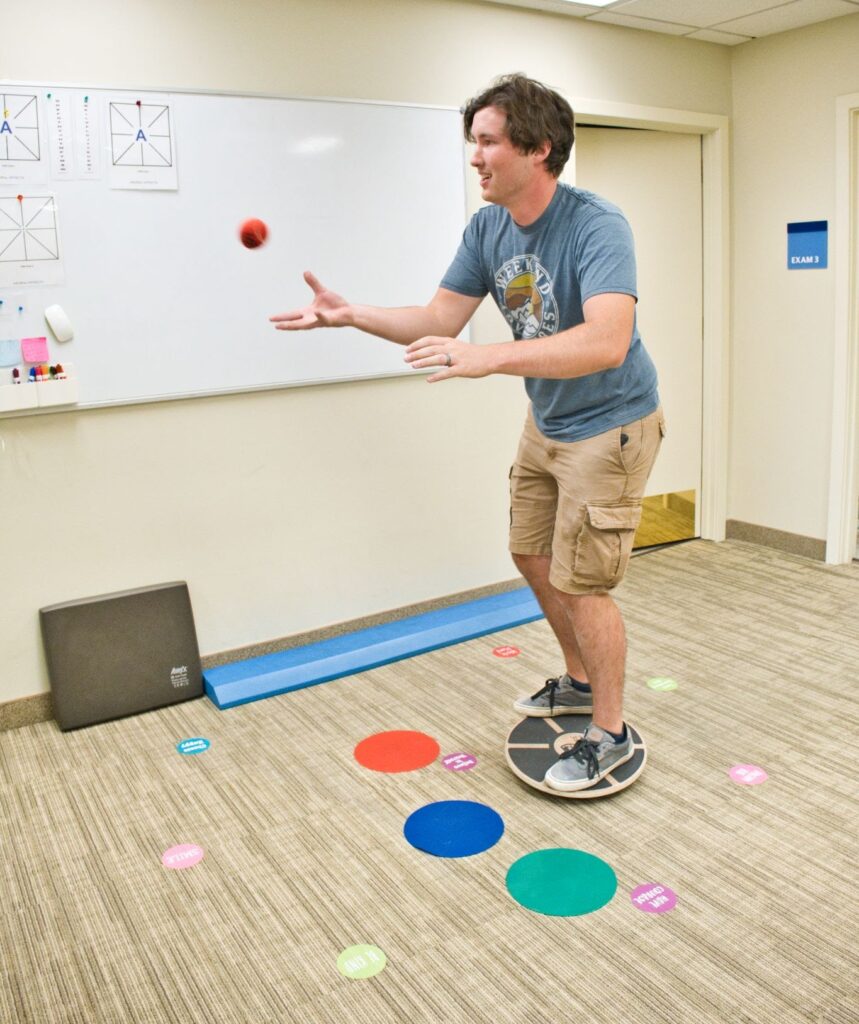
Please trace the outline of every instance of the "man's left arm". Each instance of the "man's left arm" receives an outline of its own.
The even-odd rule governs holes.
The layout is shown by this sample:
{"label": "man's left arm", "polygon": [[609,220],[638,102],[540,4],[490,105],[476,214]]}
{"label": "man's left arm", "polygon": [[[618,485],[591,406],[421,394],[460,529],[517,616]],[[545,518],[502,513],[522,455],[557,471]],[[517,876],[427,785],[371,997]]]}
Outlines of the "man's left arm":
{"label": "man's left arm", "polygon": [[407,347],[405,359],[415,369],[438,367],[437,371],[426,378],[429,383],[455,377],[477,378],[497,373],[533,378],[564,379],[579,377],[620,366],[626,357],[633,334],[635,297],[623,293],[609,292],[594,295],[583,303],[584,323],[552,335],[533,339],[478,345],[447,338],[430,336],[419,339]]}

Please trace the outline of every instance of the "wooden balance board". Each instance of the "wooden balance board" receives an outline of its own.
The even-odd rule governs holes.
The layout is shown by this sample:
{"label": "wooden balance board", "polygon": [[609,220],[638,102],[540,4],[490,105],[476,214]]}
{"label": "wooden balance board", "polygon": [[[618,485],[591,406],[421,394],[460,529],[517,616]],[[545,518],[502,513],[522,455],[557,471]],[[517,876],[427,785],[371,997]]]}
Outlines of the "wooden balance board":
{"label": "wooden balance board", "polygon": [[571,715],[550,717],[527,717],[514,726],[507,738],[505,751],[507,762],[513,773],[530,786],[554,797],[578,799],[592,799],[611,795],[628,787],[639,777],[646,763],[646,747],[640,733],[630,723],[626,723],[633,737],[634,747],[633,757],[610,772],[594,786],[582,790],[567,792],[552,789],[543,782],[546,772],[565,750],[580,739],[590,720],[590,715]]}

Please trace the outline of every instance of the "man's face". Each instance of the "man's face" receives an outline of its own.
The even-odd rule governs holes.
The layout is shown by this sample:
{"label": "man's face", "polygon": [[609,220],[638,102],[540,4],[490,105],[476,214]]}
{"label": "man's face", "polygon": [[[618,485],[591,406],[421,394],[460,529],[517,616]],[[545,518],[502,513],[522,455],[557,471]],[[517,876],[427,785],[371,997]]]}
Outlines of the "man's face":
{"label": "man's face", "polygon": [[472,122],[471,131],[476,147],[469,163],[478,171],[483,200],[506,206],[521,196],[536,174],[545,172],[535,161],[535,154],[524,154],[514,147],[506,133],[506,113],[497,107],[489,106],[477,111]]}

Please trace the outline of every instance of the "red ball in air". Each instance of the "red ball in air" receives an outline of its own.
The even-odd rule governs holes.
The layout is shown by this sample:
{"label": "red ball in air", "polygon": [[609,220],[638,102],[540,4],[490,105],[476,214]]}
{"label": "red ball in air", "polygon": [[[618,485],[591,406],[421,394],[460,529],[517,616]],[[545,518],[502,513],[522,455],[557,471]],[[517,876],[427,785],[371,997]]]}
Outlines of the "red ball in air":
{"label": "red ball in air", "polygon": [[247,248],[251,249],[259,247],[265,242],[268,236],[268,229],[266,225],[262,220],[255,218],[251,218],[244,221],[240,228],[239,234],[242,244]]}

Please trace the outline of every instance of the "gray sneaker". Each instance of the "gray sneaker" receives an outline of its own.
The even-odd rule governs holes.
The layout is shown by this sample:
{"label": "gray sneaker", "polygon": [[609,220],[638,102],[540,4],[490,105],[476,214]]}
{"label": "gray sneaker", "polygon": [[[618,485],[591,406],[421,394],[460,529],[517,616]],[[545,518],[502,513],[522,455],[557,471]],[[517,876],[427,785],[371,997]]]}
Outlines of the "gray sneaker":
{"label": "gray sneaker", "polygon": [[530,697],[522,696],[515,701],[513,706],[516,711],[530,717],[551,717],[567,714],[592,714],[592,693],[578,690],[572,686],[568,673],[558,678],[548,679],[542,688]]}
{"label": "gray sneaker", "polygon": [[634,754],[633,736],[627,726],[627,739],[621,743],[616,743],[610,734],[590,723],[580,739],[563,753],[558,761],[548,769],[544,778],[546,785],[555,790],[570,792],[588,788],[596,784],[611,771],[632,758]]}

